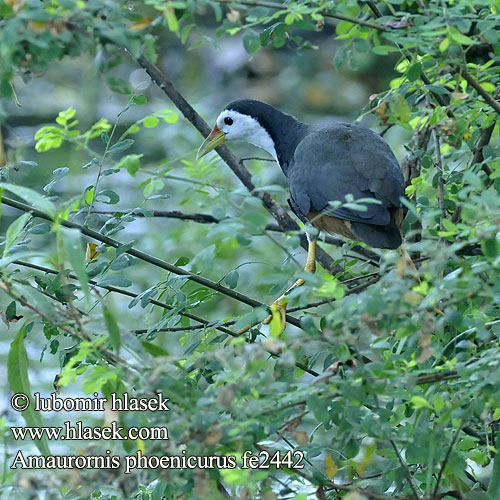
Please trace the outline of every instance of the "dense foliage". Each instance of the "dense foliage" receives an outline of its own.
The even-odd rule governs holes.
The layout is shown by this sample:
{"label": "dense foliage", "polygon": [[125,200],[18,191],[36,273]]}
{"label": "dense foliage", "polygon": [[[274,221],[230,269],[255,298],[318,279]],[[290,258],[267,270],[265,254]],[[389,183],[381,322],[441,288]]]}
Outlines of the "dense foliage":
{"label": "dense foliage", "polygon": [[[498,3],[492,0],[391,0],[379,3],[352,0],[275,3],[266,1],[224,1],[0,0],[0,92],[5,103],[16,99],[16,82],[41,79],[51,65],[90,55],[103,82],[122,98],[122,109],[113,122],[103,118],[87,126],[75,108],[61,109],[54,123],[40,126],[34,138],[36,152],[5,148],[0,136],[2,219],[1,295],[5,337],[9,339],[8,378],[12,392],[32,393],[36,384],[28,369],[35,339],[45,339],[41,357],[56,356],[61,366],[55,383],[63,398],[79,382],[86,394],[152,396],[159,391],[170,399],[171,412],[125,412],[115,416],[125,428],[168,426],[169,440],[93,442],[82,454],[120,455],[237,457],[238,468],[144,469],[127,476],[117,470],[80,470],[76,487],[68,476],[48,469],[35,471],[38,483],[26,486],[25,471],[8,469],[20,444],[11,438],[9,416],[0,419],[5,449],[0,498],[33,498],[248,499],[440,499],[497,500],[500,496],[500,463],[497,431],[500,418],[499,370],[500,164],[498,157],[500,19]],[[399,127],[410,133],[403,165],[408,181],[405,239],[416,269],[397,251],[377,251],[332,237],[321,244],[320,267],[315,276],[301,271],[303,228],[285,217],[287,190],[268,179],[268,163],[236,158],[223,149],[226,166],[216,154],[196,163],[194,151],[202,136],[180,141],[187,153],[153,160],[144,139],[152,131],[181,126],[180,114],[206,134],[206,125],[157,67],[164,34],[195,50],[232,36],[254,58],[261,51],[292,49],[303,53],[334,37],[338,44],[327,65],[331,75],[347,67],[362,73],[373,54],[389,61],[398,73],[386,90],[373,96],[358,116],[373,115],[384,133]],[[176,104],[150,110],[147,93],[131,88],[120,69],[133,59]],[[298,276],[307,282],[288,296],[291,321],[281,336],[278,316],[267,326],[258,324],[243,336],[236,331],[269,315],[267,307]],[[35,186],[24,173],[59,148],[66,148],[66,161]],[[269,468],[241,468],[244,450],[275,456]],[[47,425],[46,416],[30,408],[22,413],[28,426]],[[41,454],[55,454],[53,441],[36,441]],[[60,188],[73,177],[78,185],[76,195]],[[0,130],[7,132],[9,115],[0,107]],[[174,229],[166,229],[164,217],[180,219]],[[124,185],[135,186],[132,196]]]}

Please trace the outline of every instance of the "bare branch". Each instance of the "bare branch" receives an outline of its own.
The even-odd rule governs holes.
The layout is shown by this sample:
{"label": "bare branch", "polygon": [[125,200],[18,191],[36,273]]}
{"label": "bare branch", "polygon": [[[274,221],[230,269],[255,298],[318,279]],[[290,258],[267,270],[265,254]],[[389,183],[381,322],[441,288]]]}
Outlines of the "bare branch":
{"label": "bare branch", "polygon": [[[124,252],[154,266],[180,276],[185,276],[190,280],[250,306],[254,308],[259,307],[264,307],[271,313],[270,308],[266,305],[241,293],[224,286],[218,283],[169,263],[163,260],[131,247]],[[103,235],[96,231],[90,229],[79,224],[65,220],[60,220],[61,225],[71,228],[78,229],[82,234],[115,248],[124,247],[123,243]],[[34,215],[45,220],[52,221],[50,217],[43,212],[27,205],[4,196],[1,201],[2,203],[17,209]],[[297,327],[302,328],[301,324],[299,320],[287,315],[287,322]]]}
{"label": "bare branch", "polygon": [[[180,331],[193,330],[203,328],[214,328],[233,337],[240,337],[240,335],[220,325],[214,327],[214,323],[197,316],[190,313],[180,311],[177,313],[188,318],[203,324],[190,327],[179,327],[179,329],[172,328],[167,331]],[[138,294],[125,290],[111,286],[98,284],[93,280],[89,280],[89,284],[109,291],[127,296],[137,298]],[[22,261],[14,261],[13,264],[33,269],[50,274],[59,274],[59,271],[50,268]],[[319,376],[319,373],[296,361],[295,366],[314,376]],[[174,307],[152,299],[147,299],[152,303],[160,307],[170,310],[174,309]],[[280,358],[280,353],[265,349],[272,357]],[[32,307],[23,299],[22,304],[38,313],[39,312]],[[69,274],[67,278],[78,280],[75,275]],[[132,333],[146,333],[146,330],[141,331],[137,330]],[[66,329],[69,333],[70,329]],[[245,340],[250,343],[248,339]],[[165,331],[166,329],[160,330]]]}
{"label": "bare branch", "polygon": [[[204,328],[210,327],[213,323],[203,318],[187,312],[179,311],[178,314],[200,323],[202,324],[189,327],[180,327],[184,330]],[[89,284],[109,291],[115,293],[133,298],[137,298],[139,294],[123,289],[108,285],[100,285],[94,280],[89,280]],[[49,274],[59,274],[59,271],[43,266],[23,261],[17,260],[13,262],[13,264],[43,272]],[[148,302],[164,309],[173,310],[174,307],[154,299],[150,298]],[[224,333],[231,335],[235,333],[222,326],[220,326],[215,328]],[[69,273],[68,278],[78,280],[77,276]],[[146,333],[148,330],[140,330],[133,333]]]}
{"label": "bare branch", "polygon": [[415,382],[417,385],[421,385],[449,379],[458,378],[458,372],[454,370],[452,371],[442,372],[438,372],[438,373],[421,376],[416,379]]}

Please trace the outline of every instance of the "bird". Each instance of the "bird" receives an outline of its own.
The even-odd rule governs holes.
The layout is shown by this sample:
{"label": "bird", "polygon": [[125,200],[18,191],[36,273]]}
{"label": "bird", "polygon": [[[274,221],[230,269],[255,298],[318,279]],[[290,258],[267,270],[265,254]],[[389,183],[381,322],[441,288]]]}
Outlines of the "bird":
{"label": "bird", "polygon": [[[402,225],[406,210],[403,200],[405,196],[405,180],[403,171],[389,145],[380,135],[368,128],[352,123],[330,120],[318,124],[308,125],[264,102],[250,99],[241,99],[227,104],[217,117],[215,126],[200,147],[197,154],[198,160],[224,142],[236,140],[245,141],[265,150],[275,159],[287,179],[290,196],[288,202],[292,211],[302,222],[311,224],[320,231],[339,234],[349,239],[363,242],[374,248],[395,249],[402,245]],[[309,244],[306,271],[315,272],[316,237],[307,232]],[[282,320],[286,311],[286,296],[292,289],[302,285],[304,280],[297,280],[273,305],[280,313]]]}

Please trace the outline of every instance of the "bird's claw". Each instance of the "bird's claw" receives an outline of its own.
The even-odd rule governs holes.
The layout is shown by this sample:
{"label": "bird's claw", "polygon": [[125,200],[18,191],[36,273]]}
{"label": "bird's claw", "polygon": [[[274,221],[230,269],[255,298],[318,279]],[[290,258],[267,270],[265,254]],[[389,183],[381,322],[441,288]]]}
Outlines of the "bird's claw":
{"label": "bird's claw", "polygon": [[273,328],[272,321],[276,318],[279,320],[280,328],[279,332],[275,332],[271,331],[271,334],[275,333],[280,334],[285,330],[286,326],[286,318],[287,304],[280,298],[273,303],[270,307],[272,312],[272,314],[261,323],[266,324],[266,325],[271,324],[271,329]]}
{"label": "bird's claw", "polygon": [[[276,300],[270,307],[272,314],[270,315],[264,320],[260,323],[267,325],[271,324],[271,334],[275,333],[276,336],[281,334],[285,330],[286,326],[286,315],[287,305],[281,296],[280,299]],[[253,323],[243,328],[236,332],[239,335],[243,334],[247,332],[252,328],[259,324],[258,321],[257,323]],[[272,331],[274,330],[272,322],[275,317],[278,317],[280,327],[279,331]]]}

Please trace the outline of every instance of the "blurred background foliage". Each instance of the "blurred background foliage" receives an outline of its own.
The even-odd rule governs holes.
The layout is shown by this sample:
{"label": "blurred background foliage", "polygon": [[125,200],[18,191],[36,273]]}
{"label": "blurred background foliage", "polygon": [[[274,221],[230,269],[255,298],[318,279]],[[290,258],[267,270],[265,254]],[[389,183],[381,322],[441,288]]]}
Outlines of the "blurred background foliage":
{"label": "blurred background foliage", "polygon": [[[220,1],[0,0],[0,168],[2,196],[1,241],[2,374],[4,378],[0,424],[3,440],[0,498],[281,499],[495,499],[500,498],[500,462],[496,437],[499,417],[499,213],[499,3],[491,0],[358,2],[354,0],[297,2]],[[211,126],[225,103],[243,97],[262,99],[308,123],[331,117],[361,123],[382,133],[399,158],[407,178],[406,245],[419,269],[415,272],[396,251],[379,251],[333,237],[320,244],[330,257],[314,276],[303,273],[302,228],[281,227],[261,202],[264,192],[286,207],[286,179],[264,153],[244,144],[230,145],[240,160],[229,168],[215,153],[199,163],[194,158],[202,138],[192,125],[199,119],[184,105],[177,109],[169,79]],[[17,449],[48,455],[134,455],[235,455],[239,464],[243,450],[304,453],[303,470],[286,463],[267,469],[136,470],[131,476],[117,470],[9,470]],[[119,415],[14,413],[8,406],[12,392],[51,392],[53,382],[62,397],[98,392],[107,398],[112,392],[148,397],[159,391],[171,399],[171,413],[125,412]],[[58,425],[69,418],[99,427],[118,419],[122,426],[168,426],[169,441],[14,442],[9,425]],[[267,316],[266,307],[300,275],[307,284],[291,293],[289,310],[299,321],[279,336],[279,327],[258,325],[244,336],[233,336],[239,328]],[[252,194],[234,174],[235,164],[251,172]],[[150,79],[157,66],[167,75]]]}

